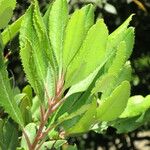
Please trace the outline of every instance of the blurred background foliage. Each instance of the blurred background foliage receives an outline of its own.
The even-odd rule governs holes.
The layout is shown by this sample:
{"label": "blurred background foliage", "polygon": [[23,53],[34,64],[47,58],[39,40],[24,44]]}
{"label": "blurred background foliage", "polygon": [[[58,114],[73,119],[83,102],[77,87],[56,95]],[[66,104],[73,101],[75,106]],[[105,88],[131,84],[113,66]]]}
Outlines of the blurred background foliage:
{"label": "blurred background foliage", "polygon": [[[70,13],[71,13],[76,9],[81,7],[89,3],[93,3],[96,9],[95,14],[96,15],[95,19],[98,17],[103,17],[109,29],[110,33],[118,27],[130,14],[134,13],[135,15],[131,24],[131,25],[135,27],[135,44],[133,53],[131,59],[131,63],[133,70],[132,87],[132,91],[131,95],[141,95],[145,96],[150,93],[150,0],[68,0]],[[142,150],[150,149],[150,133],[150,124],[145,123],[145,125],[133,132],[128,134],[124,134],[116,135],[114,128],[109,128],[104,135],[98,134],[91,132],[82,136],[77,137],[68,139],[69,143],[76,143],[79,149],[87,149],[91,150],[98,149],[121,149],[125,150],[136,149],[137,147]],[[5,55],[10,54],[7,56],[9,60],[8,68],[10,75],[12,79],[13,86],[17,86],[21,89],[28,83],[24,77],[21,65],[19,55],[18,36],[14,39],[10,41],[5,50]],[[30,4],[30,0],[17,0],[17,6],[14,12],[14,15],[10,23],[14,21],[18,18],[23,14]],[[39,0],[40,7],[43,15],[46,10],[50,1],[53,0]],[[141,140],[145,146],[140,148],[136,141],[138,141]],[[11,54],[8,52],[11,51]],[[143,133],[141,136],[141,132]]]}

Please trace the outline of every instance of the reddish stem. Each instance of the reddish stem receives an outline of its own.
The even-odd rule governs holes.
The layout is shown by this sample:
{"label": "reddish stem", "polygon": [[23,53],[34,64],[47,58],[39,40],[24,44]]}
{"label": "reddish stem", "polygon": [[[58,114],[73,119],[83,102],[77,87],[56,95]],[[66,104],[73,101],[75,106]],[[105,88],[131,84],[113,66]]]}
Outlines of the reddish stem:
{"label": "reddish stem", "polygon": [[30,142],[26,137],[27,141],[27,143],[30,143],[28,144],[29,150],[36,150],[34,149],[38,150],[41,146],[41,144],[37,147],[38,144],[40,140],[44,138],[45,136],[46,138],[46,136],[50,130],[54,128],[53,125],[50,129],[49,127],[43,134],[43,130],[46,124],[48,119],[53,113],[62,103],[65,99],[65,96],[64,98],[60,100],[61,94],[62,96],[63,85],[64,81],[63,80],[63,75],[62,77],[57,83],[56,90],[56,94],[55,98],[52,99],[48,97],[48,93],[46,89],[44,90],[46,90],[46,94],[48,98],[48,106],[49,106],[46,112],[45,113],[45,109],[42,105],[40,108],[41,116],[41,120],[40,125],[35,138],[32,144]]}
{"label": "reddish stem", "polygon": [[50,107],[49,105],[49,107],[43,118],[44,118],[42,122],[41,123],[36,136],[32,145],[31,146],[32,149],[30,150],[34,150],[36,147],[40,139],[44,138],[53,127],[52,127],[48,129],[47,129],[45,133],[42,133],[44,127],[48,119],[52,114],[55,110],[56,112],[56,110],[62,103],[65,99],[64,97],[62,100],[61,98],[61,100],[57,102],[57,99],[54,99],[54,102],[56,103],[52,103]]}

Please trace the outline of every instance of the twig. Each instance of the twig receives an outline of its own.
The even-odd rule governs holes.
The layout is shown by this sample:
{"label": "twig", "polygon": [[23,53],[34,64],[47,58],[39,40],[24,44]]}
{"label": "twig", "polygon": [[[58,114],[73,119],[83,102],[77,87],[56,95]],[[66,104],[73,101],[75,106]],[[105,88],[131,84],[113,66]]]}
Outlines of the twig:
{"label": "twig", "polygon": [[41,119],[41,122],[45,121],[44,120],[45,110],[43,106],[40,106]]}

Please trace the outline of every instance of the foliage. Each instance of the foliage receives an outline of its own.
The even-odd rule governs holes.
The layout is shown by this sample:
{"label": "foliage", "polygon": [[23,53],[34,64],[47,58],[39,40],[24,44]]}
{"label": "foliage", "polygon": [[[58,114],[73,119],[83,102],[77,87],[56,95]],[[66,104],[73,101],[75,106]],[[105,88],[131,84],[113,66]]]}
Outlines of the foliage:
{"label": "foliage", "polygon": [[[94,6],[89,4],[82,8],[75,11],[75,12],[69,16],[67,0],[57,0],[50,4],[44,16],[41,15],[37,0],[32,0],[31,5],[23,16],[3,31],[0,37],[0,84],[0,104],[11,119],[6,119],[0,120],[1,133],[0,144],[2,150],[8,145],[14,149],[26,149],[33,150],[51,148],[53,147],[58,148],[63,145],[68,137],[83,133],[92,130],[97,131],[102,129],[101,123],[107,122],[107,125],[117,128],[118,132],[128,132],[135,129],[141,125],[146,121],[149,115],[150,100],[149,96],[145,97],[137,96],[129,98],[130,94],[131,65],[128,60],[132,52],[134,41],[134,27],[128,27],[132,17],[132,15],[117,29],[113,33],[109,34],[107,27],[103,19],[98,19],[94,25]],[[17,92],[11,87],[6,69],[6,59],[3,55],[3,50],[8,41],[16,35],[20,31],[19,41],[20,43],[20,55],[24,71],[30,85],[26,86],[21,93]],[[21,142],[12,145],[13,141],[9,140],[10,136],[14,136],[12,140],[19,138],[18,132],[22,131]],[[130,119],[132,126],[129,130],[127,124]],[[14,4],[12,1],[10,8],[14,10]],[[15,131],[10,135],[9,129]],[[8,23],[10,16],[6,17]],[[0,12],[1,17],[4,12]],[[9,32],[12,33],[10,39]],[[136,105],[139,98],[140,102]],[[70,147],[76,149],[75,146]],[[132,107],[134,104],[137,107]],[[32,88],[34,92],[32,95]],[[16,123],[11,120],[12,118]],[[1,26],[4,27],[3,23]]]}

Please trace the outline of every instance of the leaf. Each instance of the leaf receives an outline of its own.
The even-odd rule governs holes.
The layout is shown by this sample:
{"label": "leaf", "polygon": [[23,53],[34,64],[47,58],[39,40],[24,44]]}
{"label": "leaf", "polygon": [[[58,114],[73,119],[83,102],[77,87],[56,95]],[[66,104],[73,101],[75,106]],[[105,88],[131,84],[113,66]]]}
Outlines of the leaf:
{"label": "leaf", "polygon": [[104,60],[101,64],[101,65],[97,67],[94,71],[95,72],[93,72],[87,77],[83,80],[76,84],[70,87],[69,91],[67,92],[66,97],[68,97],[73,94],[75,93],[82,92],[88,89],[88,88],[92,83],[95,79],[98,73],[106,63],[109,59],[111,57],[111,53],[110,56],[105,59]]}
{"label": "leaf", "polygon": [[68,98],[66,102],[68,103],[64,103],[63,107],[62,108],[61,110],[60,108],[59,116],[63,110],[63,115],[59,117],[58,122],[59,124],[62,123],[61,126],[63,126],[64,129],[67,130],[74,126],[75,126],[75,125],[83,116],[90,108],[91,106],[92,100],[90,96],[90,92],[89,91],[91,90],[86,90],[88,91],[83,94],[79,93],[77,93],[72,95],[68,97]]}
{"label": "leaf", "polygon": [[116,55],[114,59],[107,72],[108,73],[106,73],[99,78],[96,82],[94,89],[92,91],[93,94],[99,92],[105,93],[109,88],[109,87],[113,86],[113,85],[115,81],[115,80],[119,80],[116,78],[118,78],[120,71],[121,73],[122,68],[124,65],[126,61],[126,46],[125,42],[121,42],[118,47],[117,50]]}
{"label": "leaf", "polygon": [[79,10],[76,10],[72,15],[67,25],[65,33],[64,45],[63,52],[63,68],[65,72],[67,68],[70,63],[80,48],[87,33],[87,32],[92,25],[93,25],[94,21],[94,10],[92,5],[88,5]]}
{"label": "leaf", "polygon": [[17,149],[15,150],[25,150],[25,149],[21,147],[17,147]]}
{"label": "leaf", "polygon": [[46,11],[43,17],[43,20],[47,30],[48,30],[47,32],[49,32],[49,21],[49,16],[51,9],[53,3],[49,3],[48,9]]}
{"label": "leaf", "polygon": [[53,4],[51,8],[51,10],[49,14],[49,29],[48,27],[49,32],[49,36],[52,46],[54,53],[56,57],[57,62],[60,68],[59,67],[60,72],[62,68],[62,56],[63,46],[64,34],[65,28],[67,24],[68,20],[68,5],[66,0],[56,0]]}
{"label": "leaf", "polygon": [[12,16],[14,8],[15,8],[16,4],[16,0],[11,0],[7,1],[5,0],[1,0],[0,3],[0,21],[1,19],[0,25],[0,29],[2,29],[6,27]]}
{"label": "leaf", "polygon": [[150,108],[150,95],[148,95],[148,96],[144,98],[143,96],[139,95],[135,96],[133,96],[129,98],[127,105],[127,106],[122,114],[121,114],[120,118],[132,117],[137,116],[143,113],[148,109]]}
{"label": "leaf", "polygon": [[123,67],[117,78],[113,78],[115,79],[111,81],[111,85],[110,83],[109,86],[106,88],[105,93],[104,91],[101,97],[103,99],[109,96],[110,96],[110,95],[114,89],[124,81],[126,80],[127,81],[131,81],[131,71],[132,73],[131,67],[129,62],[127,62]]}
{"label": "leaf", "polygon": [[13,39],[19,31],[21,24],[22,20],[24,16],[21,16],[20,18],[10,25],[8,26],[7,27],[2,33],[2,39],[5,46],[9,41]]}
{"label": "leaf", "polygon": [[108,71],[109,74],[112,74],[117,77],[118,75],[118,74],[124,65],[126,61],[126,44],[124,41],[120,43],[117,49],[117,51],[115,59],[114,59],[112,64]]}
{"label": "leaf", "polygon": [[59,107],[55,115],[55,120],[56,120],[64,114],[66,115],[66,111],[68,115],[69,114],[71,113],[69,112],[74,106],[74,105],[79,98],[80,98],[81,94],[79,93],[75,93],[77,94],[72,94],[71,96],[67,97],[65,101],[64,102],[61,107]]}
{"label": "leaf", "polygon": [[22,93],[25,93],[28,97],[30,101],[30,105],[31,107],[32,103],[31,99],[33,98],[33,94],[32,89],[30,85],[27,85],[23,88]]}
{"label": "leaf", "polygon": [[128,98],[129,98],[130,94],[130,85],[128,81],[125,81],[120,84],[122,85],[120,85],[114,90],[110,96],[111,97],[109,97],[104,100],[100,101],[99,107],[97,109],[97,119],[100,121],[110,121],[116,119],[124,110],[126,106]]}
{"label": "leaf", "polygon": [[127,52],[126,51],[127,60],[129,58],[133,50],[134,43],[135,39],[134,41],[135,36],[134,33],[134,28],[132,27],[130,27],[126,30],[125,34],[124,38],[125,36],[124,41],[126,42],[126,46]]}
{"label": "leaf", "polygon": [[53,140],[55,141],[50,141],[43,143],[42,147],[39,149],[41,150],[54,149],[52,148],[57,149],[58,149],[64,144],[68,141],[64,140],[56,140],[58,141]]}
{"label": "leaf", "polygon": [[92,103],[91,103],[89,108],[84,114],[78,122],[71,128],[67,131],[65,132],[70,135],[73,134],[82,133],[87,132],[90,128],[91,126],[94,122],[96,115],[96,110],[95,112],[97,105],[96,99],[93,99]]}
{"label": "leaf", "polygon": [[14,97],[13,90],[11,89],[9,81],[8,76],[4,62],[4,59],[1,52],[0,53],[0,84],[1,82],[0,91],[0,106],[2,106],[6,112],[10,115],[10,117],[16,121],[19,125],[23,126],[24,122],[23,124],[23,119],[20,111],[15,100],[14,101]]}
{"label": "leaf", "polygon": [[65,86],[68,87],[77,83],[82,80],[93,72],[97,67],[101,65],[102,62],[102,65],[105,59],[106,59],[105,56],[106,46],[107,42],[108,32],[107,28],[102,19],[98,21],[97,22],[97,23],[91,27],[83,44],[83,45],[78,52],[70,64],[67,71],[65,80],[67,81]]}
{"label": "leaf", "polygon": [[12,123],[8,121],[8,122],[5,123],[1,129],[2,131],[1,130],[2,137],[0,139],[0,146],[1,150],[11,150],[16,149],[16,148],[18,144],[18,136],[17,127]]}
{"label": "leaf", "polygon": [[141,126],[147,122],[149,123],[150,113],[150,109],[148,110],[143,114],[139,116],[127,118],[118,119],[111,123],[110,125],[115,128],[117,129],[117,133],[127,133],[133,131]]}
{"label": "leaf", "polygon": [[36,95],[32,100],[32,105],[31,109],[32,117],[35,122],[39,120],[40,118],[40,101]]}
{"label": "leaf", "polygon": [[87,111],[90,107],[92,105],[88,104],[86,104],[80,107],[80,108],[75,111],[70,113],[70,114],[67,113],[59,118],[58,121],[59,124],[63,122],[71,119],[81,115]]}
{"label": "leaf", "polygon": [[[47,75],[47,68],[50,68],[52,74],[54,73],[52,65],[54,65],[52,61],[54,60],[50,59],[49,54],[51,50],[49,46],[49,43],[44,23],[43,22],[41,15],[39,11],[38,5],[36,2],[35,5],[30,7],[26,13],[22,22],[22,25],[20,31],[20,46],[21,48],[20,53],[23,66],[28,80],[31,85],[41,101],[43,101],[45,97],[44,96],[44,92],[47,87],[47,79],[46,81]],[[51,85],[55,85],[55,81],[54,79]],[[54,91],[53,93],[49,93],[47,94],[53,95]],[[50,79],[52,82],[51,78],[50,76]]]}
{"label": "leaf", "polygon": [[76,145],[75,144],[73,145],[67,145],[67,144],[62,147],[66,150],[78,150]]}
{"label": "leaf", "polygon": [[4,47],[1,34],[0,32],[0,53],[2,51]]}
{"label": "leaf", "polygon": [[131,15],[118,27],[115,31],[111,33],[109,37],[110,39],[113,38],[117,37],[121,32],[122,34],[124,30],[125,31],[127,28],[130,22],[131,21],[134,14]]}
{"label": "leaf", "polygon": [[106,74],[102,76],[101,76],[96,82],[95,86],[92,91],[92,94],[96,94],[96,93],[100,92],[104,93],[110,86],[112,86],[113,83],[116,78],[114,75],[110,74]]}
{"label": "leaf", "polygon": [[[132,51],[134,42],[134,28],[131,27],[127,28],[129,24],[129,23],[131,20],[133,15],[132,15],[127,19],[126,20],[121,26],[116,29],[116,30],[110,34],[108,38],[107,51],[108,56],[109,56],[109,52],[116,49],[116,48],[121,41],[125,41],[126,42],[127,50],[127,59],[128,59]],[[131,40],[128,40],[129,39]]]}
{"label": "leaf", "polygon": [[[30,142],[32,143],[36,135],[36,124],[34,123],[29,123],[24,129],[24,130],[29,138]],[[21,147],[25,149],[26,150],[28,150],[28,146],[25,138],[23,134],[21,140]]]}
{"label": "leaf", "polygon": [[25,125],[31,122],[32,120],[32,118],[31,115],[32,117],[30,109],[31,107],[31,100],[26,93],[25,95],[21,100],[19,106],[20,109],[24,120]]}
{"label": "leaf", "polygon": [[99,67],[85,79],[74,85],[70,88],[66,95],[66,97],[68,97],[73,94],[76,93],[85,91],[90,85],[94,79],[98,72],[101,67],[102,66]]}

